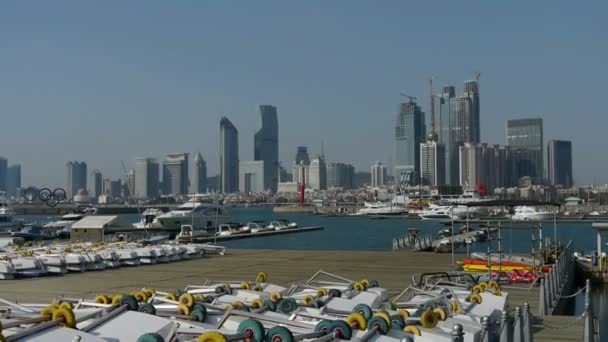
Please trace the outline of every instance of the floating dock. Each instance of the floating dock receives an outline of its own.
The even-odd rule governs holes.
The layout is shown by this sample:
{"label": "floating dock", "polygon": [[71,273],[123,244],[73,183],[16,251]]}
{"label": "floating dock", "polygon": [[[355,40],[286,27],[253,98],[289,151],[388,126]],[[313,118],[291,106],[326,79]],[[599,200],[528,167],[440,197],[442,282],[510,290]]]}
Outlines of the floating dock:
{"label": "floating dock", "polygon": [[284,229],[280,230],[266,231],[255,233],[250,233],[236,234],[225,236],[217,236],[201,237],[192,239],[192,242],[200,243],[209,242],[220,241],[233,240],[264,237],[268,236],[289,234],[306,232],[322,230],[324,228],[320,226],[310,226],[312,227],[292,228]]}
{"label": "floating dock", "polygon": [[[259,270],[268,272],[270,282],[284,286],[288,286],[295,282],[302,282],[321,267],[326,271],[332,272],[355,279],[364,275],[369,279],[375,279],[393,295],[397,294],[412,282],[412,276],[425,272],[450,271],[450,256],[427,253],[414,253],[335,251],[330,252],[310,251],[264,250],[230,250],[225,256],[200,259],[171,264],[160,264],[144,266],[136,268],[124,268],[103,272],[70,273],[62,277],[52,277],[2,281],[2,294],[4,298],[49,301],[63,294],[68,294],[80,297],[91,297],[101,293],[121,293],[135,288],[152,287],[158,290],[172,291],[183,286],[187,283],[194,285],[204,283],[206,279],[234,279],[253,278]],[[582,341],[584,321],[571,316],[544,316],[535,318],[533,324],[534,342]],[[539,287],[529,288],[529,285],[513,285],[503,287],[509,294],[509,300],[513,308],[527,302],[531,305],[531,312],[537,316],[539,299]]]}

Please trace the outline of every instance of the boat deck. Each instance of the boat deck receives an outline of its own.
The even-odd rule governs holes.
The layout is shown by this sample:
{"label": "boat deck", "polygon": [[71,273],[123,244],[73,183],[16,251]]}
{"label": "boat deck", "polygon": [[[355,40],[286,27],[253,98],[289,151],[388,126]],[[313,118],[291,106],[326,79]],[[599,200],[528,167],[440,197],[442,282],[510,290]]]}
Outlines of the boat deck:
{"label": "boat deck", "polygon": [[[127,292],[144,287],[150,287],[160,290],[174,290],[189,285],[203,284],[207,279],[228,280],[253,280],[259,271],[266,271],[269,275],[269,282],[285,285],[303,281],[320,269],[357,280],[363,277],[378,280],[381,286],[389,289],[392,294],[396,294],[411,283],[413,275],[425,272],[449,271],[451,263],[450,255],[429,253],[399,252],[318,251],[272,250],[230,250],[226,256],[216,256],[176,263],[141,266],[136,268],[123,267],[119,269],[101,272],[71,273],[63,276],[2,281],[0,285],[0,293],[2,298],[27,302],[37,301],[46,302],[61,295],[91,298],[98,294]],[[535,341],[581,341],[583,336],[583,321],[569,316],[548,316],[536,320],[533,328]],[[539,293],[538,288],[530,290],[523,286],[515,289],[503,289],[510,293],[510,301],[513,307],[528,302],[531,306],[531,312],[536,315]],[[457,260],[463,257],[457,255]]]}

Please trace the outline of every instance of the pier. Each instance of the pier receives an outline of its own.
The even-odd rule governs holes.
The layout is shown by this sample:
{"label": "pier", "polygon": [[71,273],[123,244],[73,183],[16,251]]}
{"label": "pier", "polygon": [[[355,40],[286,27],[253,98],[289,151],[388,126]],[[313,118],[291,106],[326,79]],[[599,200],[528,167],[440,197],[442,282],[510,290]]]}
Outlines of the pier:
{"label": "pier", "polygon": [[[123,267],[119,269],[102,272],[70,273],[65,276],[2,281],[2,297],[21,301],[28,300],[49,301],[63,294],[74,296],[91,297],[101,293],[117,293],[126,292],[145,287],[170,291],[189,285],[200,285],[209,279],[233,279],[254,278],[257,272],[266,271],[269,275],[269,281],[286,287],[295,282],[302,282],[321,268],[326,271],[333,272],[349,278],[357,279],[363,276],[377,281],[395,295],[412,283],[413,276],[424,272],[451,271],[451,260],[449,255],[441,254],[405,252],[401,253],[383,252],[336,251],[332,252],[272,250],[231,250],[224,256],[217,256],[171,264],[158,264],[133,268]],[[511,307],[521,306],[525,303],[529,303],[532,316],[532,330],[534,341],[583,341],[585,320],[570,316],[549,315],[541,316],[539,312],[539,299],[542,287],[530,287],[530,285],[503,286],[503,291],[508,292]],[[562,268],[561,277],[574,275],[566,272],[566,268]],[[570,294],[564,289],[564,295]]]}
{"label": "pier", "polygon": [[292,228],[278,230],[266,231],[255,233],[251,233],[235,234],[224,236],[214,236],[193,238],[192,242],[200,243],[220,241],[244,239],[265,237],[269,236],[299,233],[321,230],[324,228],[320,226],[310,226],[312,227]]}

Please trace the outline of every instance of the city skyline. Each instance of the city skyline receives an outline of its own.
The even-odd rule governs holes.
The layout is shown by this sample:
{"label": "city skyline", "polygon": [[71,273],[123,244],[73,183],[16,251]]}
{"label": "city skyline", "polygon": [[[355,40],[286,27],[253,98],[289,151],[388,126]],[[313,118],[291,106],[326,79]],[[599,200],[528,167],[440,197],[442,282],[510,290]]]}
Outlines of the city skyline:
{"label": "city skyline", "polygon": [[[136,156],[149,156],[161,160],[172,151],[201,152],[207,162],[210,176],[219,173],[219,156],[217,122],[222,115],[230,118],[241,132],[240,159],[252,161],[257,105],[271,103],[280,109],[281,137],[278,160],[289,163],[297,145],[307,145],[312,156],[320,152],[323,139],[328,162],[336,160],[352,163],[358,170],[367,170],[375,159],[389,164],[395,146],[387,133],[394,124],[395,106],[401,101],[399,91],[418,97],[422,111],[429,113],[426,80],[434,74],[437,85],[462,85],[461,80],[474,79],[474,71],[481,71],[481,143],[505,144],[504,127],[506,120],[538,116],[544,119],[544,145],[550,140],[572,140],[575,184],[608,183],[608,176],[598,171],[608,166],[608,162],[584,152],[597,148],[594,141],[603,133],[605,112],[598,100],[607,72],[602,63],[608,55],[608,49],[602,42],[606,32],[602,17],[606,4],[584,7],[552,2],[528,4],[526,12],[507,4],[479,4],[470,8],[449,3],[431,30],[421,30],[427,20],[424,15],[404,22],[399,14],[405,10],[431,14],[432,4],[386,4],[382,7],[363,3],[341,2],[331,5],[318,2],[294,6],[265,2],[236,6],[228,4],[151,4],[141,13],[141,7],[126,3],[120,12],[109,5],[69,4],[60,1],[52,4],[39,3],[41,11],[32,12],[29,7],[19,3],[6,6],[0,14],[0,35],[7,45],[0,71],[7,76],[0,80],[0,103],[13,128],[0,136],[0,155],[22,166],[22,185],[65,186],[65,161],[74,159],[86,161],[90,169],[101,169],[105,178],[126,178],[120,161],[133,170]],[[579,121],[595,124],[572,127],[572,115]],[[265,38],[258,44],[250,45],[251,35]],[[158,21],[181,23],[170,27],[157,26]],[[277,31],[275,19],[289,24]],[[463,22],[457,18],[469,16],[477,19]],[[403,33],[413,33],[412,39],[403,39]],[[321,57],[312,52],[321,50],[328,52]],[[361,20],[369,20],[370,25],[361,25]],[[84,123],[98,122],[94,128]]]}

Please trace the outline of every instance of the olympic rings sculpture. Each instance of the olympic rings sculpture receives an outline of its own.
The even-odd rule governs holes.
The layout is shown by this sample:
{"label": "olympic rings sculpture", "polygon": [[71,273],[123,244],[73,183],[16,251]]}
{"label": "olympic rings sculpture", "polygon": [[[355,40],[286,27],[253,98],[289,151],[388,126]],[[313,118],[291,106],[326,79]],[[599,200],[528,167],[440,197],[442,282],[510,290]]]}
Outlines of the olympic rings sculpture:
{"label": "olympic rings sculpture", "polygon": [[27,202],[33,202],[37,199],[39,199],[49,207],[53,207],[57,206],[60,202],[64,201],[67,197],[66,191],[62,188],[56,188],[52,191],[48,188],[43,188],[39,190],[33,187],[29,187],[24,192],[24,197]]}

